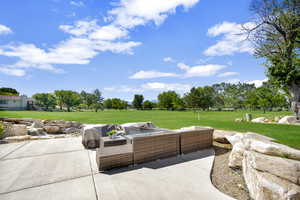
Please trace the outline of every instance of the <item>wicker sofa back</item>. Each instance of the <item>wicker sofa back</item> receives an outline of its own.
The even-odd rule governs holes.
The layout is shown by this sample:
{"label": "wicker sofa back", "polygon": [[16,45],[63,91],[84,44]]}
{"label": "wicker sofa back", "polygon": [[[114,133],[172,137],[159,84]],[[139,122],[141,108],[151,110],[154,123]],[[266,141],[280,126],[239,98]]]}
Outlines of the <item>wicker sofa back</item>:
{"label": "wicker sofa back", "polygon": [[135,164],[137,164],[155,160],[168,157],[175,156],[180,154],[180,142],[179,134],[177,133],[159,133],[161,134],[147,136],[135,137],[133,139],[133,159]]}
{"label": "wicker sofa back", "polygon": [[213,138],[213,133],[214,129],[210,128],[202,128],[197,130],[181,131],[180,134],[180,144],[181,154],[183,154],[196,151],[203,149],[208,148],[212,146]]}

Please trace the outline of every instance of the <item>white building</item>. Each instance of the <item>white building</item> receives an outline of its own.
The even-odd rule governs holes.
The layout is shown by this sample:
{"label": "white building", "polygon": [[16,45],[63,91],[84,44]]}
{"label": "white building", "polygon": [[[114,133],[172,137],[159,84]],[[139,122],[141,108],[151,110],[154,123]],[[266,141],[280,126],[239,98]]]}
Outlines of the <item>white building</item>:
{"label": "white building", "polygon": [[25,95],[18,96],[0,95],[0,109],[3,110],[25,110],[32,106],[33,105],[33,101],[31,98],[27,98],[27,96]]}

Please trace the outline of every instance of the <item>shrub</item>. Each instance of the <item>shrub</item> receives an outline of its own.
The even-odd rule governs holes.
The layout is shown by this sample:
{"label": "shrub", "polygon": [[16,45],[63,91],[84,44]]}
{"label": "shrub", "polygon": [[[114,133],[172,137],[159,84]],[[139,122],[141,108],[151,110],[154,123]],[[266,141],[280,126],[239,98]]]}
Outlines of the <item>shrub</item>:
{"label": "shrub", "polygon": [[117,133],[117,131],[116,130],[112,130],[108,132],[107,131],[107,135],[111,136]]}
{"label": "shrub", "polygon": [[4,127],[3,122],[0,122],[0,137],[1,139],[4,134]]}

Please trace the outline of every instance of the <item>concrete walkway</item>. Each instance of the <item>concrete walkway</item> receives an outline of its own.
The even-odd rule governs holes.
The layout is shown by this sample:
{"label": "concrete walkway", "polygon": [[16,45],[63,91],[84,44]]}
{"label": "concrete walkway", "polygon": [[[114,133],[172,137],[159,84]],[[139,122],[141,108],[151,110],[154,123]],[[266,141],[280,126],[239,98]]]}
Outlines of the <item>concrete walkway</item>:
{"label": "concrete walkway", "polygon": [[214,153],[213,149],[205,150],[185,155],[157,161],[145,164],[102,173],[98,173],[95,158],[95,151],[89,150],[85,150],[81,144],[81,138],[67,138],[63,139],[55,139],[6,144],[0,144],[0,200],[16,200],[20,199],[25,200],[64,200],[68,199],[89,200],[159,200],[177,200],[210,199],[219,200],[233,199],[220,192],[211,184],[210,177],[210,172],[214,157]]}

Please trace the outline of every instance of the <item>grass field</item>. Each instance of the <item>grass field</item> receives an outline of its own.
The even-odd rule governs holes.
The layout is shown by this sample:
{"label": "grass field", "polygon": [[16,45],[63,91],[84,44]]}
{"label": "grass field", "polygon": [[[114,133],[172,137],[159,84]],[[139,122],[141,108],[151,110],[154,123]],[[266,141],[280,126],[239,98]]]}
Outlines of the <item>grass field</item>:
{"label": "grass field", "polygon": [[[143,121],[151,121],[155,124],[160,127],[173,129],[195,125],[210,126],[218,129],[239,131],[244,132],[250,131],[259,133],[276,139],[278,142],[300,149],[300,126],[284,125],[268,124],[248,123],[244,122],[240,123],[234,122],[234,118],[240,118],[245,115],[246,111],[226,112],[199,112],[200,119],[198,121],[198,114],[191,111],[180,112],[174,111],[145,111],[125,110],[123,111],[111,110],[109,111],[101,111],[97,113],[93,112],[49,112],[27,111],[0,111],[0,117],[25,118],[48,119],[57,119],[77,121],[84,123],[119,123]],[[252,114],[254,118],[263,116],[269,118],[276,116],[292,115],[288,112],[268,112],[264,114],[258,111],[247,111]]]}

